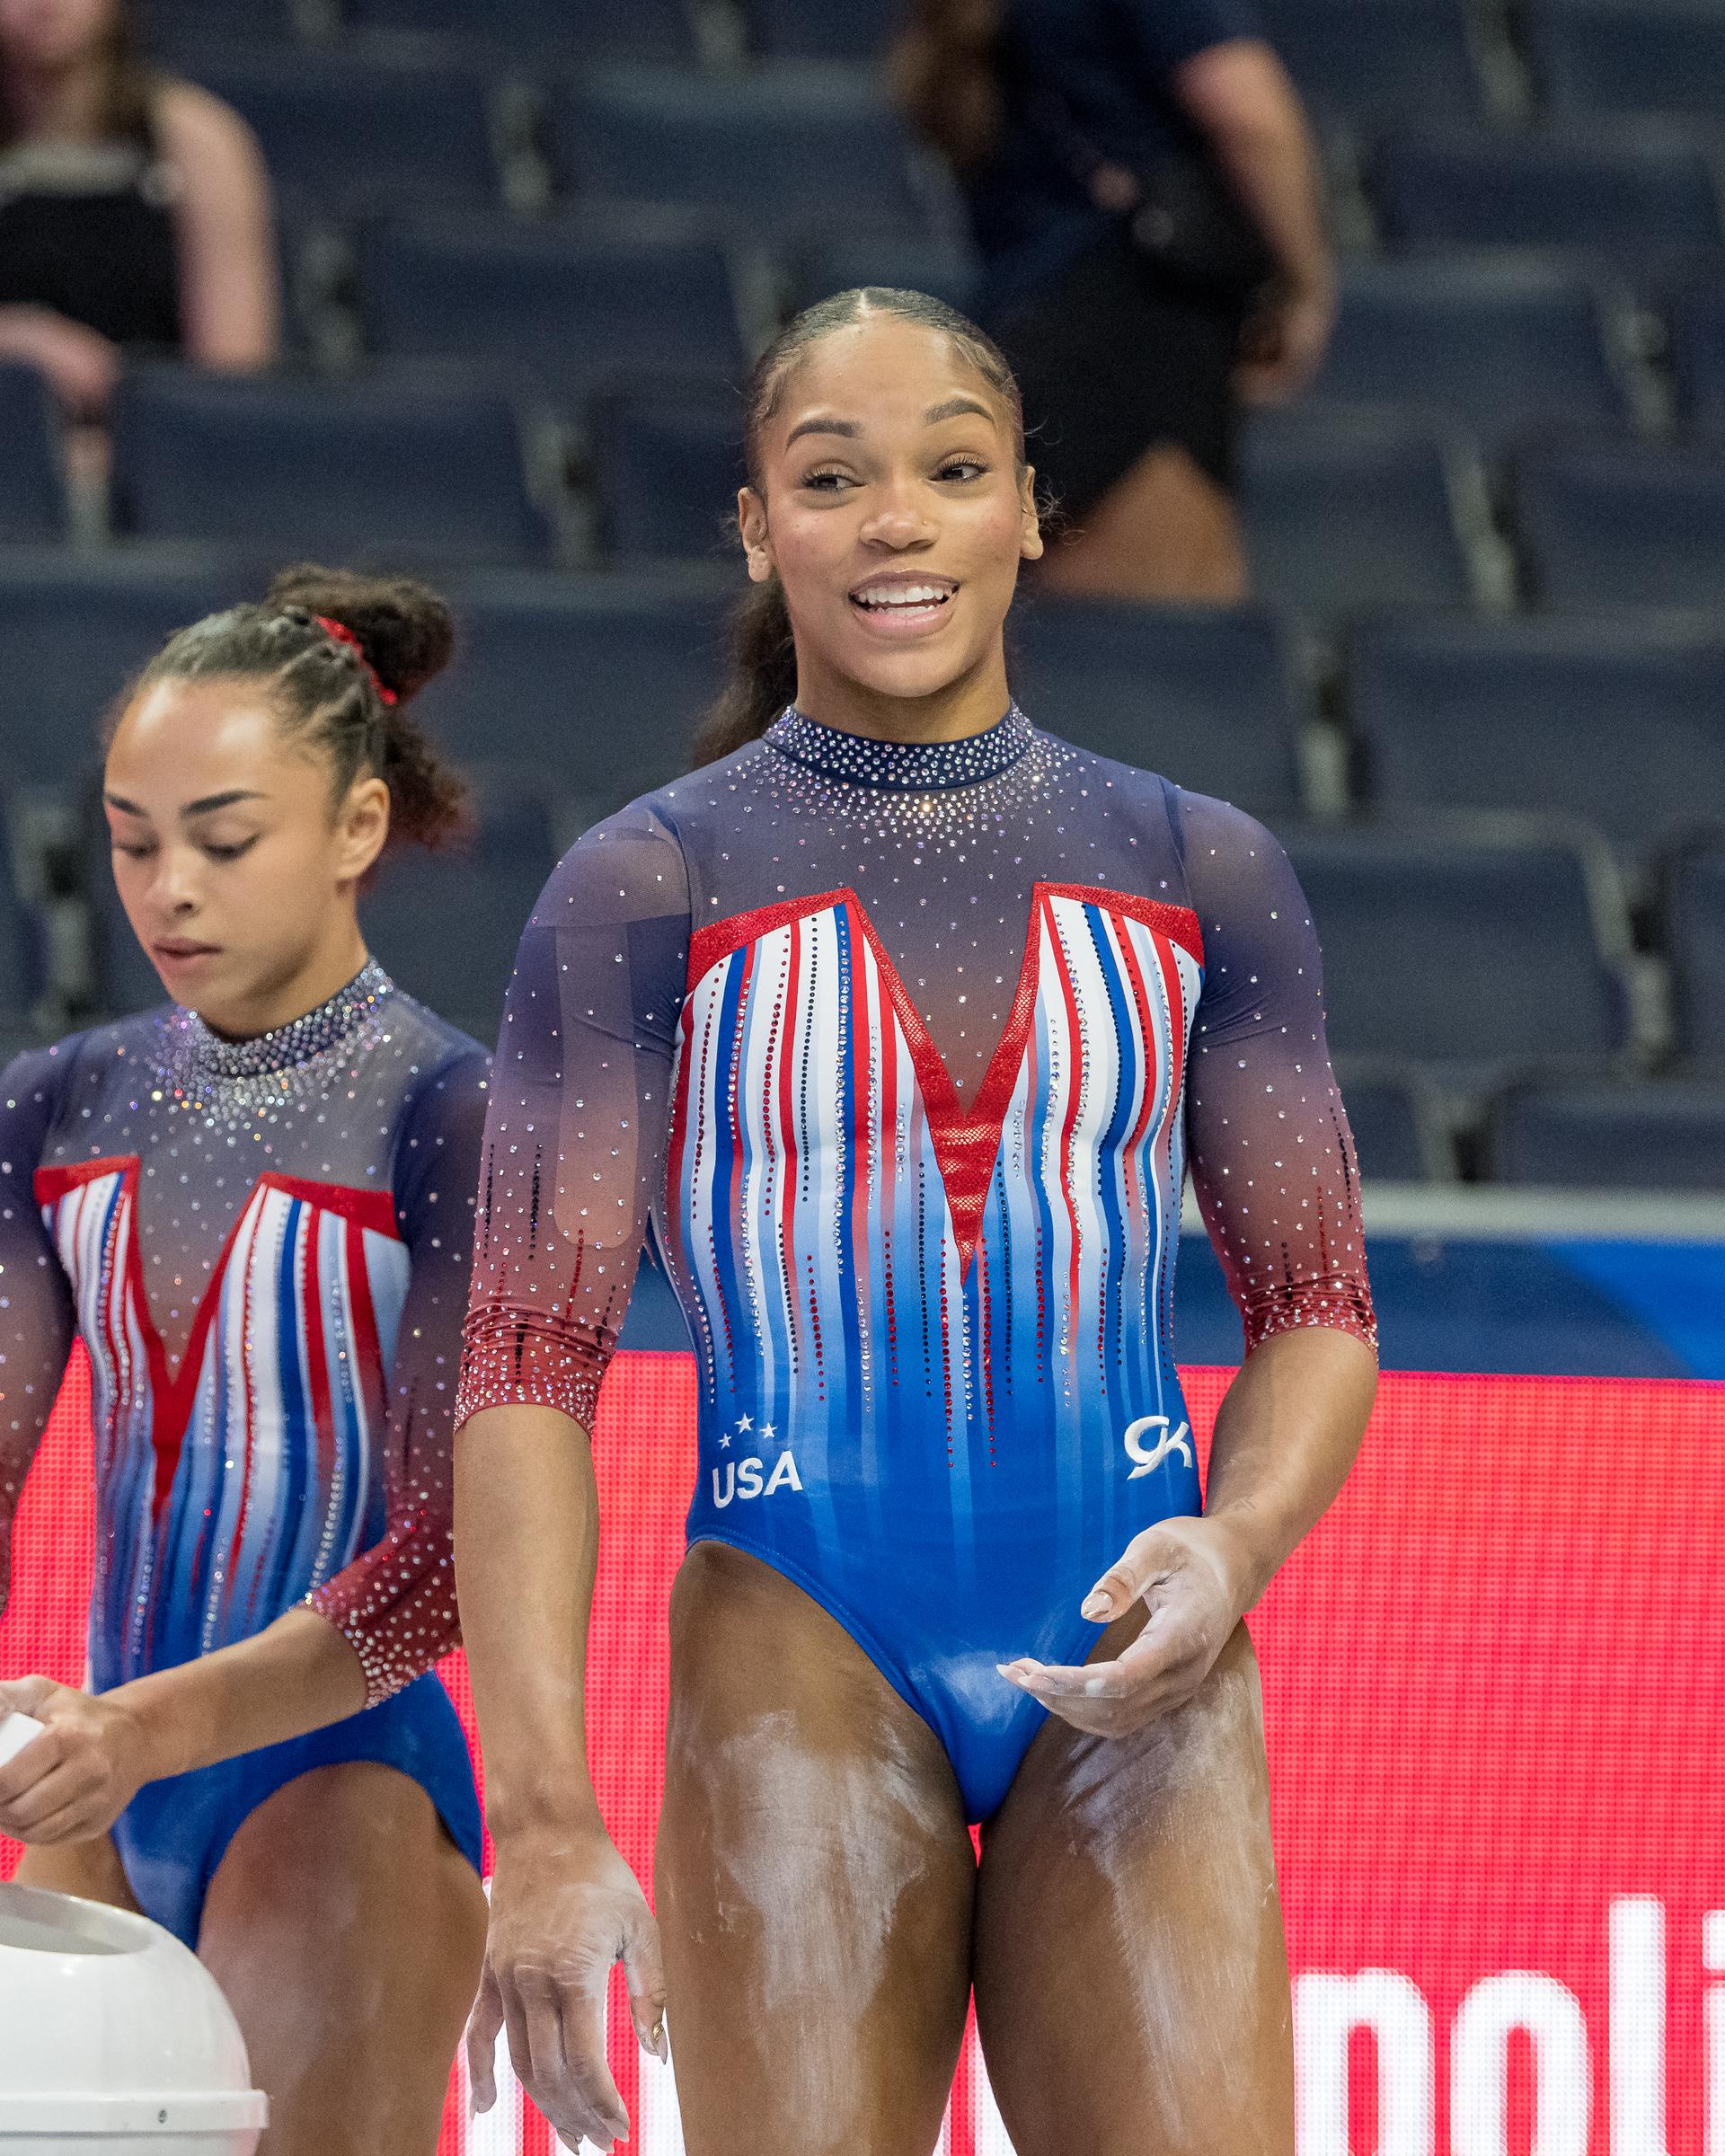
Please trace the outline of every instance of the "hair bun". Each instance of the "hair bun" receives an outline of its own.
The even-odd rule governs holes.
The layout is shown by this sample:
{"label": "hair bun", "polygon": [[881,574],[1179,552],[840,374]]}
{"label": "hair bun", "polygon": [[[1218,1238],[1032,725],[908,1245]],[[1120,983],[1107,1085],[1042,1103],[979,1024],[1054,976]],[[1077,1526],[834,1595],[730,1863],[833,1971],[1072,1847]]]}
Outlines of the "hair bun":
{"label": "hair bun", "polygon": [[267,594],[269,604],[335,620],[350,631],[380,684],[402,702],[409,700],[448,663],[456,643],[454,622],[447,603],[429,587],[411,579],[376,578],[313,563],[300,563],[284,570],[273,580]]}

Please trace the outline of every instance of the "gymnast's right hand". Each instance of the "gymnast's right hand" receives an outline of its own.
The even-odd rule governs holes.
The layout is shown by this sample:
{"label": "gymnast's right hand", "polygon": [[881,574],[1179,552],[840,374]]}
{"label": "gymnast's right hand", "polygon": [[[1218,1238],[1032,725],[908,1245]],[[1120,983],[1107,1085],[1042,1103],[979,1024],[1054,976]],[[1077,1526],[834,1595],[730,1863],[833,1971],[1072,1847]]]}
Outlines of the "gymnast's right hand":
{"label": "gymnast's right hand", "polygon": [[611,1967],[622,1959],[635,2031],[643,2047],[666,2061],[665,1988],[657,1925],[636,1879],[597,1820],[559,1831],[542,1826],[499,1840],[484,1968],[465,2043],[475,2110],[486,2111],[495,2100],[493,2064],[498,2032],[507,2026],[516,2076],[565,2143],[575,2149],[585,2136],[604,2152],[629,2135],[629,2119],[606,2060],[606,2010]]}

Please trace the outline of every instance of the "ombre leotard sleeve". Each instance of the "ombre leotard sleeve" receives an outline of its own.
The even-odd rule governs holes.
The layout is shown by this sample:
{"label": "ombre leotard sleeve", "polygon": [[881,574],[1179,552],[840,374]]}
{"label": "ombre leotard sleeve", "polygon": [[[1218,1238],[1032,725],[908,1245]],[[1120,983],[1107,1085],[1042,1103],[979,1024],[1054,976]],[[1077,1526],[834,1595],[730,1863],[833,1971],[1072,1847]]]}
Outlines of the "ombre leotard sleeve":
{"label": "ombre leotard sleeve", "polygon": [[390,1373],[385,1433],[387,1520],[381,1538],[307,1598],[312,1607],[343,1632],[363,1666],[369,1705],[389,1697],[460,1643],[453,1566],[453,1430],[461,1327],[470,1283],[473,1203],[488,1099],[486,1058],[470,1052],[454,1058],[425,1081],[404,1113],[395,1153],[394,1192],[397,1220],[411,1264]]}
{"label": "ombre leotard sleeve", "polygon": [[71,1051],[65,1045],[58,1051],[34,1051],[16,1058],[0,1077],[0,1608],[4,1608],[8,1590],[10,1532],[19,1497],[49,1419],[76,1330],[72,1293],[36,1203],[32,1183],[58,1100],[63,1063]]}
{"label": "ombre leotard sleeve", "polygon": [[1204,982],[1193,1024],[1187,1129],[1190,1163],[1199,1206],[1243,1321],[1247,1353],[1270,1336],[1300,1326],[1348,1331],[1376,1349],[1376,1328],[1366,1268],[1357,1159],[1326,1042],[1319,943],[1306,903],[1285,852],[1262,825],[1224,802],[1170,789],[1171,809],[1204,945]]}
{"label": "ombre leotard sleeve", "polygon": [[488,1407],[528,1403],[553,1408],[590,1431],[597,1394],[628,1302],[649,1216],[662,1190],[673,1051],[685,985],[691,924],[688,876],[677,836],[653,808],[639,804],[594,828],[569,853],[543,891],[521,941],[499,1041],[481,1177],[473,1285],[467,1323],[457,1425]]}

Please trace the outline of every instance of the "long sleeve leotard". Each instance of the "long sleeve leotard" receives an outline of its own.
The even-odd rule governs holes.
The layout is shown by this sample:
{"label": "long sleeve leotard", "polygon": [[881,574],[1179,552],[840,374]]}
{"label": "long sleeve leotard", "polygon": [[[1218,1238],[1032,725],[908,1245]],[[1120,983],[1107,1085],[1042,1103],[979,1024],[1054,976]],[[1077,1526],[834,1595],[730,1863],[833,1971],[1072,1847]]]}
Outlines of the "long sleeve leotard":
{"label": "long sleeve leotard", "polygon": [[99,1552],[89,1639],[96,1690],[247,1638],[305,1598],[355,1647],[373,1702],[393,1694],[456,1644],[449,1466],[460,1318],[466,1301],[487,1071],[483,1052],[367,967],[332,1002],[274,1034],[230,1043],[181,1008],[145,1014],[17,1058],[0,1081],[0,1528],[9,1521],[75,1334],[89,1351],[94,1404]]}
{"label": "long sleeve leotard", "polygon": [[1307,908],[1280,847],[1241,812],[1045,736],[1015,711],[987,734],[947,745],[880,744],[788,712],[759,743],[636,804],[584,837],[552,877],[523,938],[497,1057],[458,1420],[500,1402],[546,1403],[588,1427],[650,1220],[686,1316],[699,1370],[700,1466],[689,1533],[748,1550],[828,1607],[946,1741],[973,1817],[997,1803],[1041,1714],[994,1666],[1022,1653],[1079,1659],[1089,1635],[1077,1604],[1134,1531],[1201,1501],[1170,1338],[1173,1268],[1186,1161],[1244,1322],[1247,1348],[1291,1326],[1331,1326],[1373,1340],[1352,1147],[1325,1048],[1318,950]]}

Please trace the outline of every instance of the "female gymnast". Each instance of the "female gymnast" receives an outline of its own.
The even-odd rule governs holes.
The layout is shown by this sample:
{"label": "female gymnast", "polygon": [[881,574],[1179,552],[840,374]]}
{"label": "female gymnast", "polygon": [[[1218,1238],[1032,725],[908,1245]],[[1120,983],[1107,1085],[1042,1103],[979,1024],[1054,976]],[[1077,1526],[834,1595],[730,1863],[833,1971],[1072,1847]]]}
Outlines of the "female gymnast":
{"label": "female gymnast", "polygon": [[[663,2053],[665,2001],[690,2156],[906,2156],[934,2146],[973,1988],[992,2084],[1019,2155],[1292,2152],[1290,1991],[1270,1840],[1260,1690],[1243,1614],[1337,1492],[1362,1436],[1376,1373],[1353,1154],[1324,1044],[1318,945],[1281,849],[1243,813],[1041,734],[1010,701],[1002,633],[1019,565],[1041,545],[1013,382],[997,351],[961,318],[920,295],[862,290],[813,307],[764,355],[752,384],[740,519],[753,593],[738,681],[705,742],[717,759],[589,832],[554,873],[523,937],[493,1082],[456,1449],[458,1573],[498,1847],[490,1944],[469,2051],[482,2099],[496,2031],[568,2142],[627,2131],[601,2040],[606,1976],[621,1957],[641,2041]],[[699,1475],[671,1614],[671,1699],[655,1924],[599,1818],[584,1762],[582,1670],[597,1525],[588,1433],[649,1215],[688,1319],[699,1370]],[[1243,1317],[1247,1356],[1217,1420],[1206,1511],[1171,1348],[1172,1268],[1187,1162]]]}
{"label": "female gymnast", "polygon": [[434,844],[461,819],[461,793],[406,713],[407,699],[449,656],[449,614],[424,587],[306,568],[279,577],[266,601],[214,615],[175,635],[130,691],[107,749],[104,795],[120,899],[174,1003],[20,1057],[0,1080],[0,1586],[6,1528],[75,1333],[91,1356],[95,1404],[99,1544],[88,1695],[34,1678],[0,1687],[0,1701],[47,1724],[0,1774],[0,1831],[29,1842],[20,1879],[142,1909],[197,1948],[234,2005],[271,2110],[270,2156],[429,2156],[483,1941],[480,1817],[464,1732],[430,1665],[456,1642],[450,1538],[450,1433],[487,1081],[484,1052],[395,987],[365,950],[355,894],[391,836]]}

